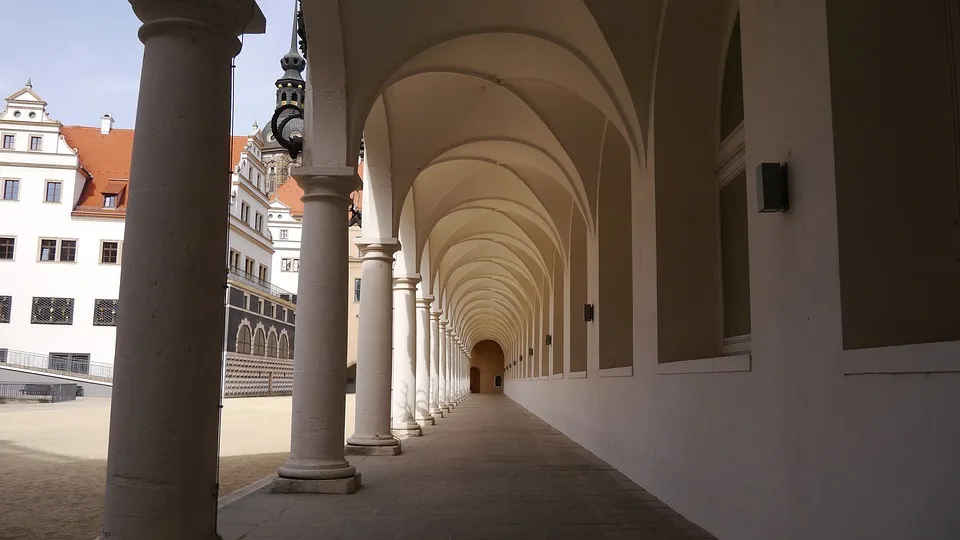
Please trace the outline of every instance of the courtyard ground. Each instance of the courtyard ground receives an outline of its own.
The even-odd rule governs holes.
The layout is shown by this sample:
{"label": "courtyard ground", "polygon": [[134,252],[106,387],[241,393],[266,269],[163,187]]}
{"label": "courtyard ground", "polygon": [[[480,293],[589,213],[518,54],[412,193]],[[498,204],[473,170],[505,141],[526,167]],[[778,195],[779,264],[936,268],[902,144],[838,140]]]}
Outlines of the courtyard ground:
{"label": "courtyard ground", "polygon": [[[98,535],[102,512],[109,424],[110,400],[103,398],[87,398],[72,402],[53,404],[0,404],[0,540],[91,540]],[[221,495],[227,495],[273,473],[289,452],[291,405],[291,397],[235,399],[227,400],[224,407],[221,458]],[[345,437],[353,432],[354,394],[348,394]]]}

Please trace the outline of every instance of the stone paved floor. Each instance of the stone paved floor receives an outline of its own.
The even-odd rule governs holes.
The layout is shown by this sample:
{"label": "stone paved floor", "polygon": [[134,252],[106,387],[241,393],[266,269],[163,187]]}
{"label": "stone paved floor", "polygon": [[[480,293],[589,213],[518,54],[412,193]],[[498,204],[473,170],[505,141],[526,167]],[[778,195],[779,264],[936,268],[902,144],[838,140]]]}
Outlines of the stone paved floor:
{"label": "stone paved floor", "polygon": [[226,505],[219,513],[220,530],[225,540],[285,539],[418,540],[622,539],[655,540],[710,539],[709,534],[692,524],[598,458],[504,396],[472,395],[438,424],[427,429],[423,437],[405,440],[401,456],[350,458],[362,475],[363,488],[353,495],[274,495],[266,487]]}

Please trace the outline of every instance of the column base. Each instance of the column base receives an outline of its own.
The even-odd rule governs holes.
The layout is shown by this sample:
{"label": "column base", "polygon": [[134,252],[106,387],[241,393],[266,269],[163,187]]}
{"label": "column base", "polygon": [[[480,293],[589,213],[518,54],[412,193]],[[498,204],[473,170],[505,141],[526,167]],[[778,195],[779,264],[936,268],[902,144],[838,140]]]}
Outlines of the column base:
{"label": "column base", "polygon": [[345,445],[344,451],[345,455],[360,456],[395,456],[401,454],[401,447],[398,440],[396,445],[388,446],[369,446],[349,444]]}
{"label": "column base", "polygon": [[432,415],[428,415],[426,416],[420,416],[416,418],[416,422],[423,428],[423,427],[435,425],[436,421]]}
{"label": "column base", "polygon": [[345,478],[327,479],[296,479],[279,477],[275,478],[271,485],[271,493],[296,494],[302,493],[325,494],[353,494],[361,487],[361,475],[358,471],[354,476]]}
{"label": "column base", "polygon": [[413,428],[392,428],[391,433],[395,436],[401,439],[414,437],[418,437],[422,436],[422,429],[417,423],[417,427]]}
{"label": "column base", "polygon": [[433,417],[435,421],[438,419],[443,418],[443,416],[444,412],[439,408],[434,408],[436,409],[431,409],[430,412],[431,417]]}

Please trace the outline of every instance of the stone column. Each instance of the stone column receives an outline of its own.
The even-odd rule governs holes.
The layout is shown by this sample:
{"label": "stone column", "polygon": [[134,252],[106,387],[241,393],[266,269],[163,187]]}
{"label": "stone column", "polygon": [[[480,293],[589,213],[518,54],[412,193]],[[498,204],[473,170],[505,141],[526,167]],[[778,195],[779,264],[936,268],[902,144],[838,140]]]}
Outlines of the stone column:
{"label": "stone column", "polygon": [[393,368],[391,410],[391,433],[401,438],[422,436],[421,427],[415,420],[417,375],[416,290],[421,276],[396,276],[393,281]]}
{"label": "stone column", "polygon": [[124,309],[117,330],[102,536],[114,540],[216,540],[218,429],[227,242],[230,157],[230,65],[240,49],[239,33],[256,29],[262,33],[264,18],[255,2],[221,2],[201,11],[188,2],[159,3],[137,0],[130,3],[143,24],[138,34],[144,45],[136,126],[138,135],[132,153],[130,189],[119,297]]}
{"label": "stone column", "polygon": [[392,271],[393,255],[400,247],[396,238],[358,242],[361,258],[361,278],[362,282],[358,329],[359,339],[357,353],[356,404],[355,434],[347,440],[346,453],[350,455],[396,455],[400,453],[400,442],[390,431],[390,413],[392,362]]}
{"label": "stone column", "polygon": [[343,445],[347,348],[348,246],[346,239],[347,223],[343,215],[343,207],[349,204],[349,194],[361,187],[357,173],[325,176],[311,174],[322,169],[293,169],[296,180],[303,190],[304,213],[300,271],[298,278],[297,326],[302,330],[295,335],[293,405],[290,459],[278,469],[278,477],[272,488],[273,492],[353,493],[359,485],[359,476],[344,458]]}
{"label": "stone column", "polygon": [[435,421],[432,415],[430,406],[431,384],[431,364],[430,360],[431,350],[431,326],[430,321],[431,317],[430,308],[433,300],[433,296],[418,297],[416,301],[417,312],[416,317],[416,337],[417,341],[416,372],[416,388],[415,419],[421,426],[434,425]]}
{"label": "stone column", "polygon": [[447,376],[448,351],[449,339],[449,329],[447,328],[448,322],[445,318],[439,321],[440,342],[439,359],[439,372],[438,387],[439,385],[438,405],[443,412],[450,413],[450,407],[448,401],[448,384],[449,380]]}
{"label": "stone column", "polygon": [[439,365],[440,365],[442,333],[440,324],[441,322],[442,311],[437,310],[430,313],[431,328],[430,355],[430,414],[435,418],[443,418],[443,411],[440,407],[439,386],[440,388],[440,374]]}
{"label": "stone column", "polygon": [[447,396],[446,401],[448,406],[451,410],[456,407],[455,398],[455,391],[453,373],[453,366],[455,362],[455,343],[456,339],[454,327],[450,324],[447,329],[448,333],[447,346],[447,359],[445,373],[444,375],[447,382]]}

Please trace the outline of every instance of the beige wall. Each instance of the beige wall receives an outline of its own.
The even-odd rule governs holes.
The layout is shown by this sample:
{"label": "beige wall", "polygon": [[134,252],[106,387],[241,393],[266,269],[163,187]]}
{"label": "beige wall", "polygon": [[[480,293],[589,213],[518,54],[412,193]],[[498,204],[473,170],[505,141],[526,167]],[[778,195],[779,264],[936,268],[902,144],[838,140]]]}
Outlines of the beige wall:
{"label": "beige wall", "polygon": [[503,349],[495,342],[488,340],[484,340],[475,345],[471,353],[470,363],[472,368],[478,368],[480,375],[480,393],[493,393],[498,394],[503,393],[503,386],[499,388],[495,387],[495,376],[503,374],[503,367],[505,362]]}
{"label": "beige wall", "polygon": [[361,263],[357,246],[355,244],[356,239],[360,236],[361,232],[358,226],[348,228],[349,256],[348,303],[347,315],[348,319],[347,324],[348,337],[347,350],[347,357],[346,361],[348,366],[355,364],[357,357],[359,310],[360,303],[354,301],[354,284],[356,279],[360,279],[361,275]]}

